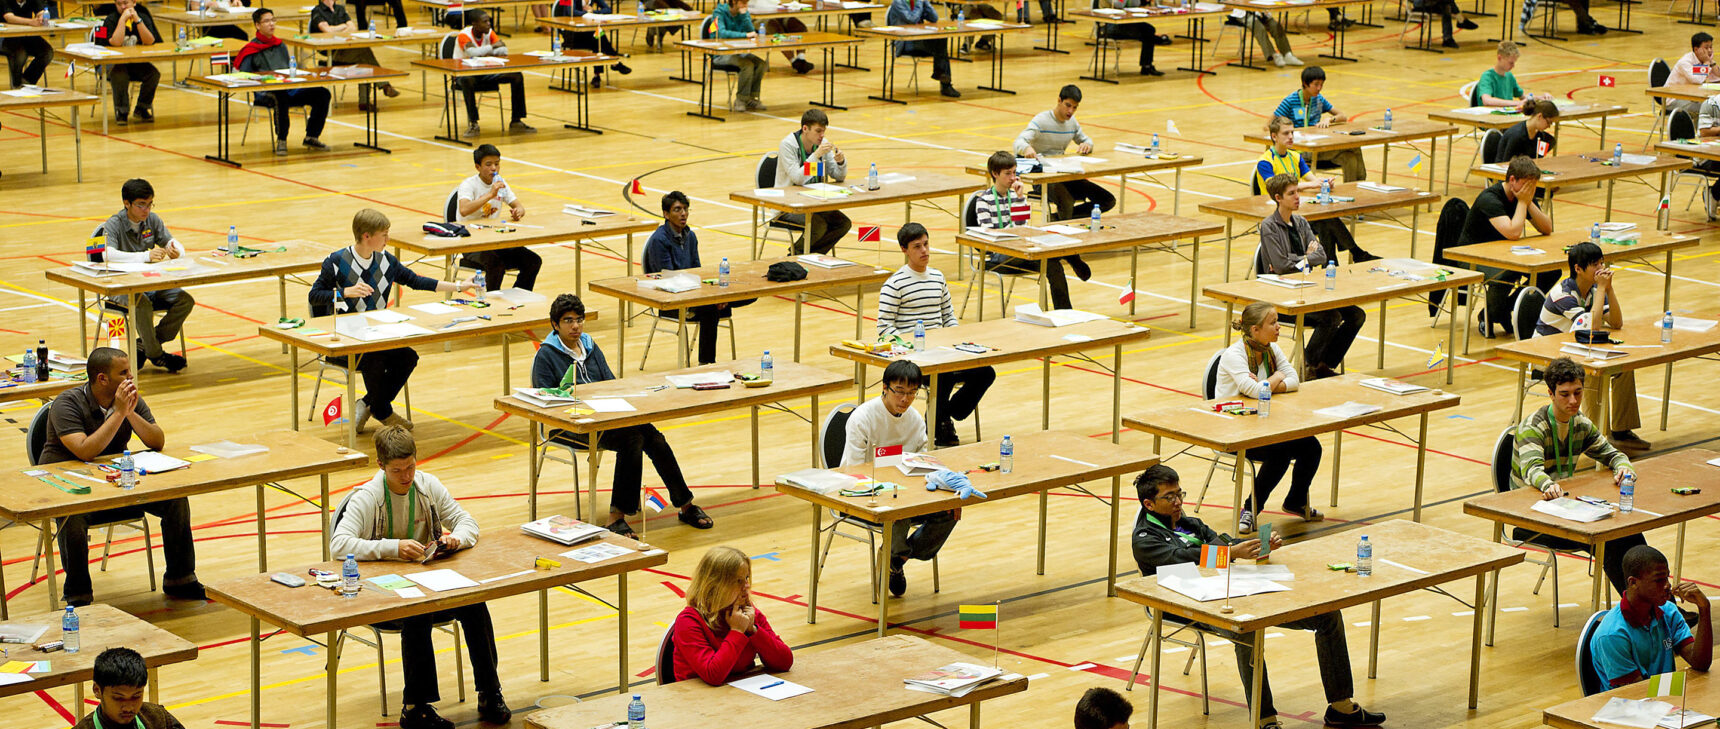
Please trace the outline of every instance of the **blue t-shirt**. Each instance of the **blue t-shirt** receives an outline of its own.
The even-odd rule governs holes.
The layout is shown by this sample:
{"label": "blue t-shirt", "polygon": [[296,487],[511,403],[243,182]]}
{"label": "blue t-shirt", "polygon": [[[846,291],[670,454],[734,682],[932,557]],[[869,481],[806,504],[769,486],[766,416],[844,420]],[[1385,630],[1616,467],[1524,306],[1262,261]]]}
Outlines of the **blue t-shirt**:
{"label": "blue t-shirt", "polygon": [[1675,670],[1674,656],[1677,648],[1694,639],[1684,618],[1671,600],[1656,610],[1655,618],[1647,627],[1639,628],[1629,624],[1622,612],[1622,602],[1609,610],[1594,631],[1591,641],[1593,667],[1602,680],[1603,687],[1612,687],[1615,680],[1637,672],[1641,679]]}
{"label": "blue t-shirt", "polygon": [[1305,127],[1317,125],[1323,115],[1333,110],[1334,106],[1321,95],[1317,95],[1305,104],[1302,97],[1302,93],[1299,89],[1285,98],[1278,106],[1274,113],[1275,116],[1291,119],[1295,127]]}

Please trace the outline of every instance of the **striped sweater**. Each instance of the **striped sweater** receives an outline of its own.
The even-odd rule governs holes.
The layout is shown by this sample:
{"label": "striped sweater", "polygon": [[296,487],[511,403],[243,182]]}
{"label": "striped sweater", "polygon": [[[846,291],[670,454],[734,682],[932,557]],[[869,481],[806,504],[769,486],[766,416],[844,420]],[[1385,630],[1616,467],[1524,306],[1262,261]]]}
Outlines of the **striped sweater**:
{"label": "striped sweater", "polygon": [[927,329],[956,326],[960,323],[955,315],[946,279],[938,269],[928,267],[922,274],[905,265],[887,279],[879,292],[878,336],[882,338],[900,332],[911,336],[916,321],[924,321]]}
{"label": "striped sweater", "polygon": [[1083,132],[1079,123],[1073,115],[1066,121],[1059,122],[1051,110],[1046,110],[1037,114],[1017,137],[1014,144],[1014,153],[1020,157],[1030,148],[1040,155],[1058,155],[1063,154],[1071,142],[1078,144],[1091,143],[1092,139]]}
{"label": "striped sweater", "polygon": [[1559,479],[1571,477],[1575,473],[1577,457],[1585,454],[1615,471],[1632,468],[1628,457],[1610,444],[1591,420],[1580,413],[1573,414],[1566,437],[1561,439],[1549,405],[1533,410],[1516,429],[1514,454],[1511,466],[1511,488],[1530,487],[1544,491]]}

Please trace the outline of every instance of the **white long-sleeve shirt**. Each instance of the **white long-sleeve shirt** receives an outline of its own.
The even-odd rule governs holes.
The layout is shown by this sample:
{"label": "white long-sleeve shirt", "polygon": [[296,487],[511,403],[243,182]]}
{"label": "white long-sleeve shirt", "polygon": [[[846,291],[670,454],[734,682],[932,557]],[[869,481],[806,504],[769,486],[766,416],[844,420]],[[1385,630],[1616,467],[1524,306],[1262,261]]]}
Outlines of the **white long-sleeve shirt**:
{"label": "white long-sleeve shirt", "polygon": [[857,407],[849,419],[846,428],[847,438],[841,466],[845,467],[872,462],[874,448],[901,445],[906,452],[923,452],[927,445],[926,426],[922,415],[910,406],[899,416],[891,415],[884,405],[880,397],[869,400]]}
{"label": "white long-sleeve shirt", "polygon": [[1276,342],[1270,345],[1272,363],[1262,362],[1257,372],[1250,371],[1246,341],[1240,338],[1225,350],[1220,357],[1216,381],[1215,396],[1220,399],[1241,396],[1258,399],[1263,387],[1262,383],[1275,372],[1284,374],[1283,382],[1287,391],[1295,391],[1300,386],[1296,371]]}
{"label": "white long-sleeve shirt", "polygon": [[[416,473],[412,489],[406,496],[389,493],[383,472],[379,470],[370,481],[355,488],[342,505],[330,538],[331,553],[338,559],[349,553],[362,561],[398,559],[400,539],[411,539],[423,544],[433,541],[433,532],[450,533],[460,540],[461,548],[470,548],[478,544],[479,526],[474,517],[464,510],[435,476],[422,471]],[[395,532],[389,534],[390,510]]]}

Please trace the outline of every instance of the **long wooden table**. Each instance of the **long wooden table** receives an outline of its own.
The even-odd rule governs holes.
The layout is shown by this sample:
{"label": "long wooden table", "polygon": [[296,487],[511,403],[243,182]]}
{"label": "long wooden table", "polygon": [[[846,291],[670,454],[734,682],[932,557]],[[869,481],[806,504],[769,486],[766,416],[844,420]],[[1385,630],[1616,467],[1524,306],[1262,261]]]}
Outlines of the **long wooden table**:
{"label": "long wooden table", "polygon": [[[1290,12],[1299,11],[1303,12],[1336,9],[1341,11],[1352,6],[1361,6],[1371,18],[1372,7],[1377,0],[1310,0],[1292,3],[1285,0],[1224,0],[1220,3],[1227,9],[1259,13],[1277,13],[1282,24]],[[1348,25],[1339,25],[1331,37],[1331,52],[1318,54],[1323,58],[1353,62],[1359,59],[1345,55]],[[1233,61],[1229,64],[1261,71],[1265,68],[1253,64],[1255,44],[1244,42],[1246,62]],[[1370,23],[1357,23],[1377,26]]]}
{"label": "long wooden table", "polygon": [[157,43],[146,46],[101,47],[101,53],[91,54],[78,45],[54,49],[55,56],[87,70],[95,77],[95,89],[92,95],[100,98],[102,106],[102,134],[108,134],[108,121],[111,116],[107,112],[112,100],[106,91],[107,75],[105,67],[120,64],[163,61],[171,61],[175,69],[173,76],[177,77],[177,65],[180,60],[194,62],[219,53],[234,55],[246,45],[239,40],[223,39],[217,44],[192,46],[183,50],[175,48],[171,40],[159,38]]}
{"label": "long wooden table", "polygon": [[136,300],[146,294],[169,289],[273,277],[278,279],[278,301],[281,318],[287,318],[286,284],[289,278],[309,286],[303,275],[316,273],[331,249],[319,242],[298,239],[240,246],[267,251],[254,256],[239,259],[220,249],[199,256],[188,250],[179,258],[158,262],[148,271],[96,276],[86,274],[73,267],[49,269],[43,273],[48,280],[73,287],[78,290],[78,309],[73,312],[77,320],[81,352],[87,355],[90,345],[87,312],[90,308],[89,296],[96,296],[98,309],[105,298],[121,299],[127,311],[126,340],[123,346],[135,368],[140,361],[137,356],[137,338],[130,333],[139,332]]}
{"label": "long wooden table", "polygon": [[[515,223],[503,220],[480,221],[465,224],[472,235],[465,237],[449,237],[433,236],[423,231],[421,226],[390,230],[389,245],[395,248],[397,257],[403,249],[420,256],[407,264],[438,256],[443,258],[443,279],[453,280],[457,260],[465,254],[561,242],[572,242],[575,254],[574,269],[576,292],[583,286],[582,268],[583,248],[589,246],[623,256],[630,274],[635,264],[634,235],[653,232],[659,223],[620,214],[603,215],[593,219],[583,218],[549,209]],[[625,235],[625,251],[618,251],[597,242],[599,238]]]}
{"label": "long wooden table", "polygon": [[[196,645],[165,630],[112,606],[98,603],[78,608],[80,649],[78,653],[57,652],[43,653],[28,645],[8,645],[6,659],[10,661],[50,661],[51,671],[29,673],[32,680],[0,686],[0,698],[41,691],[67,685],[74,686],[74,701],[71,705],[80,717],[85,710],[85,684],[93,679],[93,668],[96,657],[108,648],[125,647],[139,652],[148,670],[150,703],[159,703],[158,667],[194,660],[199,653]],[[50,612],[22,617],[15,623],[48,627],[41,641],[60,640],[63,611]]]}
{"label": "long wooden table", "polygon": [[[784,402],[810,397],[811,461],[815,467],[819,461],[819,396],[848,388],[852,378],[793,362],[773,362],[774,377],[769,387],[747,388],[738,380],[729,389],[709,390],[680,389],[670,386],[662,390],[665,375],[680,375],[728,370],[737,374],[757,374],[757,360],[725,362],[672,371],[661,375],[642,375],[577,386],[576,391],[581,398],[624,397],[636,410],[627,412],[576,414],[569,405],[539,407],[512,395],[495,399],[494,409],[526,419],[531,425],[529,452],[530,472],[528,506],[531,521],[538,519],[537,499],[540,470],[536,454],[548,430],[559,430],[587,436],[590,519],[598,518],[598,444],[604,431],[744,408],[750,409],[753,488],[761,484],[758,417],[761,406],[791,412]],[[575,501],[579,500],[576,482]]]}
{"label": "long wooden table", "polygon": [[[307,434],[277,431],[231,437],[235,443],[265,445],[269,452],[230,458],[217,458],[195,462],[190,467],[141,477],[135,489],[123,490],[112,484],[96,484],[70,472],[76,470],[88,477],[102,478],[100,472],[77,461],[37,465],[62,482],[91,487],[91,494],[73,495],[18,471],[0,472],[0,518],[39,525],[48,583],[48,609],[59,606],[54,534],[58,518],[255,486],[258,570],[267,571],[265,487],[271,487],[320,507],[325,557],[327,553],[329,474],[367,465],[367,455],[331,444]],[[313,501],[286,488],[281,482],[312,476],[320,478],[320,500]],[[185,459],[199,455],[189,450],[190,445],[166,448],[165,454]],[[0,578],[0,619],[7,618],[4,581]],[[103,457],[102,462],[113,461],[114,457]]]}
{"label": "long wooden table", "polygon": [[[498,528],[482,537],[477,546],[427,564],[393,561],[360,563],[361,574],[367,577],[389,574],[405,576],[437,569],[451,569],[481,584],[475,587],[438,592],[424,590],[424,597],[400,597],[366,582],[356,598],[345,598],[334,591],[313,586],[286,588],[261,573],[206,585],[210,598],[250,617],[250,727],[259,729],[262,700],[261,663],[262,621],[277,626],[294,635],[309,639],[323,633],[327,652],[325,726],[336,728],[337,681],[340,656],[335,649],[338,631],[534,592],[538,593],[538,645],[541,681],[549,681],[548,589],[614,576],[617,580],[617,614],[619,690],[626,694],[631,675],[628,668],[628,604],[627,577],[630,572],[667,563],[665,551],[610,533],[574,547],[580,548],[601,542],[629,549],[631,553],[592,564],[562,558],[558,567],[533,570],[534,558],[558,554],[569,548],[527,535],[512,526]],[[329,561],[285,570],[302,576],[311,568],[340,572],[342,562]]]}
{"label": "long wooden table", "polygon": [[[990,72],[989,85],[978,86],[979,90],[1011,95],[1017,93],[1003,87],[1003,46],[1008,34],[1031,31],[1031,25],[997,20],[968,20],[958,24],[952,18],[933,23],[875,26],[868,28],[857,28],[853,31],[862,37],[883,39],[883,65],[881,94],[868,97],[874,100],[904,105],[908,102],[895,97],[896,57],[894,41],[941,41],[947,43],[955,39],[982,36],[995,36]],[[954,60],[958,55],[952,48],[948,56]]]}
{"label": "long wooden table", "polygon": [[1185,32],[1181,37],[1190,41],[1190,59],[1188,65],[1175,69],[1203,75],[1216,73],[1204,68],[1204,49],[1208,41],[1204,32],[1204,22],[1210,18],[1223,19],[1229,15],[1230,9],[1217,3],[1197,2],[1191,8],[1153,5],[1124,8],[1075,8],[1067,11],[1067,17],[1090,21],[1100,28],[1108,27],[1113,30],[1104,33],[1105,41],[1092,43],[1093,49],[1092,58],[1089,63],[1090,75],[1081,75],[1082,79],[1114,84],[1118,83],[1117,79],[1107,78],[1106,73],[1110,52],[1114,46],[1119,63],[1122,56],[1120,39],[1108,37],[1119,27],[1133,24],[1185,21]]}
{"label": "long wooden table", "polygon": [[889,495],[845,497],[837,493],[821,493],[777,479],[777,491],[811,503],[812,520],[807,623],[816,623],[823,509],[882,525],[882,537],[876,555],[878,635],[883,637],[888,627],[887,573],[891,547],[890,531],[908,519],[951,510],[993,504],[1008,498],[1030,494],[1039,494],[1037,575],[1044,575],[1048,496],[1052,489],[1068,487],[1084,490],[1079,484],[1110,478],[1108,565],[1106,575],[1107,596],[1116,596],[1118,529],[1122,476],[1145,470],[1160,461],[1156,454],[1063,431],[1046,430],[1015,435],[1013,473],[978,471],[978,465],[997,461],[1001,441],[983,441],[937,451],[937,458],[957,473],[967,472],[972,486],[988,495],[986,499],[963,499],[948,490],[926,491],[922,477],[904,476],[894,467],[879,468],[870,464],[831,469],[843,473],[862,472],[877,479],[901,484]]}
{"label": "long wooden table", "polygon": [[[1088,180],[1115,175],[1118,179],[1116,215],[1125,213],[1127,194],[1126,185],[1131,174],[1150,178],[1155,172],[1174,171],[1174,185],[1168,186],[1173,190],[1172,216],[1178,212],[1180,205],[1180,192],[1183,169],[1204,164],[1204,158],[1196,155],[1182,154],[1172,157],[1148,157],[1116,150],[1105,152],[1095,149],[1089,156],[1104,154],[1100,161],[1082,163],[1079,170],[1034,172],[1020,175],[1019,179],[1027,186],[1050,185],[1079,180]],[[989,173],[985,165],[968,165],[964,170],[967,174],[979,176],[989,184]],[[1042,198],[1042,219],[1048,223],[1052,220],[1051,199],[1047,196]],[[1055,160],[1062,155],[1044,157]]]}
{"label": "long wooden table", "polygon": [[[1473,128],[1479,130],[1496,130],[1503,131],[1529,118],[1517,111],[1506,107],[1487,107],[1477,106],[1448,109],[1438,109],[1426,113],[1429,119],[1436,122]],[[1600,123],[1598,148],[1602,153],[1611,154],[1606,144],[1606,133],[1608,118],[1626,113],[1630,110],[1625,105],[1597,103],[1559,104],[1560,115],[1553,125],[1552,133],[1556,142],[1559,138],[1563,123],[1578,123],[1598,119]]]}
{"label": "long wooden table", "polygon": [[[1395,119],[1390,130],[1381,129],[1379,121],[1350,121],[1332,124],[1326,127],[1303,127],[1296,130],[1290,148],[1304,152],[1311,167],[1316,167],[1321,155],[1347,150],[1356,150],[1378,144],[1382,152],[1379,183],[1388,183],[1390,173],[1389,154],[1393,145],[1405,145],[1426,139],[1430,146],[1426,162],[1428,189],[1433,188],[1439,136],[1447,138],[1446,183],[1444,194],[1450,195],[1450,159],[1457,128],[1447,123],[1431,120]],[[1261,129],[1243,133],[1243,141],[1269,147],[1272,142]]]}
{"label": "long wooden table", "polygon": [[[658,310],[677,310],[677,367],[687,367],[689,308],[774,296],[793,296],[795,300],[792,359],[800,362],[802,305],[808,293],[823,295],[840,304],[830,290],[854,287],[855,337],[861,337],[866,318],[863,303],[866,288],[885,282],[892,271],[860,264],[828,268],[804,263],[808,277],[797,281],[781,282],[769,281],[764,275],[773,263],[797,261],[792,257],[749,261],[731,261],[730,285],[726,287],[703,283],[696,289],[676,294],[639,285],[647,276],[628,276],[592,281],[589,288],[592,293],[614,296],[621,302],[624,311],[617,328],[618,361],[625,362],[625,328],[632,315],[632,305]],[[701,282],[718,278],[718,265],[708,265],[686,271],[698,276]],[[665,271],[660,276],[683,272]]]}
{"label": "long wooden table", "polygon": [[[355,49],[372,49],[393,46],[418,46],[422,54],[432,53],[431,48],[442,40],[444,33],[431,30],[414,30],[408,27],[393,29],[387,32],[359,30],[342,33],[312,32],[280,36],[281,42],[298,52],[300,66],[314,66],[317,54],[332,54],[337,51]],[[424,82],[427,72],[420,68],[421,99],[427,98],[428,84]]]}
{"label": "long wooden table", "polygon": [[[1637,699],[1648,698],[1648,686],[1644,680],[1585,697],[1572,700],[1541,710],[1541,722],[1555,729],[1606,729],[1620,725],[1595,722],[1592,717],[1612,698]],[[1708,671],[1686,670],[1685,675],[1685,705],[1691,710],[1712,716],[1720,712],[1720,681],[1711,679]],[[1703,3],[1692,3],[1693,15]],[[1659,699],[1665,701],[1672,697]]]}
{"label": "long wooden table", "polygon": [[35,110],[38,117],[38,129],[43,175],[48,173],[48,159],[46,118],[48,109],[69,109],[71,113],[71,124],[74,135],[74,147],[77,181],[82,183],[81,108],[86,107],[96,107],[102,102],[97,97],[72,90],[46,89],[42,95],[30,97],[0,96],[0,113],[9,112]]}
{"label": "long wooden table", "polygon": [[[1589,231],[1582,227],[1543,235],[1529,236],[1518,239],[1451,247],[1444,250],[1444,256],[1452,260],[1477,266],[1484,266],[1522,273],[1531,276],[1548,271],[1566,271],[1569,265],[1566,251],[1570,246],[1589,240]],[[1663,267],[1657,269],[1664,275],[1663,310],[1670,310],[1670,290],[1673,277],[1673,251],[1698,247],[1702,241],[1700,236],[1666,231],[1640,230],[1640,240],[1627,244],[1599,243],[1605,262],[1639,260],[1654,269],[1650,256],[1664,254]],[[1512,250],[1518,246],[1529,246],[1539,249],[1539,253],[1516,254]]]}
{"label": "long wooden table", "polygon": [[[1161,655],[1158,638],[1166,613],[1241,633],[1252,633],[1253,662],[1249,726],[1258,725],[1266,630],[1277,625],[1372,602],[1368,677],[1376,676],[1381,600],[1469,577],[1475,578],[1469,677],[1468,708],[1477,708],[1483,616],[1495,608],[1487,599],[1484,576],[1524,560],[1524,554],[1518,550],[1435,527],[1399,519],[1368,525],[1271,550],[1271,564],[1287,566],[1296,577],[1291,590],[1202,602],[1157,585],[1156,578],[1136,577],[1117,586],[1120,597],[1153,609],[1151,632],[1155,645],[1148,647],[1153,688],[1149,701],[1147,729],[1156,729]],[[1371,577],[1326,569],[1328,564],[1354,561],[1357,534],[1368,534],[1376,549]],[[1445,658],[1435,653],[1454,646],[1428,644],[1424,648],[1430,661]],[[1220,612],[1220,605],[1234,605],[1234,612]]]}
{"label": "long wooden table", "polygon": [[699,110],[686,112],[690,116],[720,121],[727,119],[714,113],[717,100],[713,76],[715,59],[720,56],[741,54],[817,50],[822,51],[821,98],[807,103],[813,106],[836,110],[847,110],[846,106],[836,105],[834,75],[837,65],[835,54],[838,47],[853,48],[862,43],[862,39],[842,34],[817,31],[807,31],[791,35],[777,35],[765,34],[753,39],[741,38],[717,39],[689,39],[676,41],[675,46],[684,53],[693,53],[702,56],[700,88]]}
{"label": "long wooden table", "polygon": [[[1479,283],[1484,277],[1478,272],[1463,269],[1451,270],[1408,259],[1384,259],[1339,267],[1336,288],[1325,290],[1323,272],[1307,272],[1302,278],[1317,282],[1312,286],[1292,289],[1255,279],[1210,285],[1203,288],[1203,295],[1225,301],[1227,322],[1233,320],[1235,308],[1257,301],[1271,302],[1279,313],[1294,318],[1294,358],[1302,354],[1304,321],[1307,314],[1350,306],[1362,306],[1377,302],[1377,368],[1384,369],[1387,300],[1398,297],[1411,297],[1438,290],[1453,290]],[[1452,312],[1448,324],[1448,347],[1455,344],[1458,324],[1457,296],[1445,296]],[[1452,355],[1445,360],[1446,385],[1452,382]],[[1227,328],[1225,342],[1228,346],[1232,332]],[[1473,310],[1472,297],[1467,305]]]}
{"label": "long wooden table", "polygon": [[[1026,691],[1030,679],[1013,673],[984,684],[959,697],[908,690],[901,680],[955,662],[977,662],[976,658],[915,636],[896,635],[839,646],[798,657],[793,668],[779,675],[813,691],[778,703],[726,687],[714,687],[695,679],[650,688],[650,723],[673,727],[712,726],[717,716],[724,725],[763,729],[838,729],[879,726],[961,706],[969,707],[969,727],[980,728],[981,702]],[[625,716],[630,696],[620,695],[533,712],[524,718],[527,729],[589,729]]]}
{"label": "long wooden table", "polygon": [[963,209],[966,195],[984,188],[985,183],[961,177],[915,170],[912,179],[900,182],[881,181],[880,190],[865,191],[865,173],[855,174],[860,166],[856,164],[850,171],[849,179],[842,185],[852,193],[835,199],[822,199],[805,194],[809,189],[803,186],[788,186],[774,189],[781,190],[781,195],[761,195],[755,187],[730,193],[729,200],[751,206],[749,243],[755,259],[762,255],[762,244],[759,235],[760,224],[769,221],[768,214],[761,220],[760,209],[801,215],[876,205],[903,203],[904,219],[912,219],[912,202],[955,196],[957,213]]}
{"label": "long wooden table", "polygon": [[[408,73],[367,64],[353,64],[334,67],[300,68],[300,75],[288,75],[278,72],[261,85],[232,83],[209,76],[194,76],[185,81],[192,87],[214,92],[217,97],[217,152],[204,158],[236,167],[243,165],[234,159],[230,136],[232,117],[229,111],[229,102],[237,95],[344,86],[370,86],[407,78]],[[380,104],[372,102],[363,109],[365,141],[352,143],[354,147],[390,154],[390,149],[381,146],[378,119]]]}
{"label": "long wooden table", "polygon": [[[1041,245],[1030,239],[1048,233],[1038,228],[1020,227],[1007,229],[1018,237],[992,241],[965,231],[956,236],[959,246],[978,248],[982,253],[994,253],[1039,262],[1038,301],[1042,311],[1051,308],[1047,278],[1047,272],[1052,260],[1065,256],[1110,251],[1126,248],[1130,251],[1130,287],[1138,281],[1138,257],[1142,246],[1151,246],[1186,257],[1191,262],[1189,316],[1189,327],[1194,328],[1198,303],[1200,237],[1220,233],[1220,224],[1208,220],[1153,213],[1134,213],[1103,218],[1100,231],[1086,231],[1089,222],[1084,220],[1059,221],[1064,225],[1082,228],[1085,232],[1068,236],[1076,238],[1076,242],[1049,246]],[[984,322],[985,300],[985,275],[977,275],[974,282],[979,300],[979,320]],[[1179,249],[1177,241],[1192,238],[1191,252],[1185,255]],[[1132,297],[1129,303],[1129,315],[1135,315],[1136,306]]]}
{"label": "long wooden table", "polygon": [[[455,83],[457,78],[515,73],[537,72],[561,74],[560,86],[550,85],[551,90],[567,91],[577,95],[579,101],[575,105],[575,122],[563,124],[563,128],[601,134],[601,130],[590,125],[590,94],[586,80],[589,70],[617,62],[621,58],[601,54],[563,49],[560,56],[537,56],[525,54],[503,57],[504,63],[497,65],[466,65],[463,59],[420,59],[412,61],[413,68],[437,74],[443,78],[444,113],[447,123],[444,134],[435,135],[433,139],[471,147],[474,143],[459,136],[458,119],[463,110],[453,101],[460,94]],[[423,0],[407,0],[422,4],[436,4]]]}
{"label": "long wooden table", "polygon": [[[1124,345],[1148,340],[1152,330],[1131,323],[1105,319],[1058,327],[1046,327],[1009,319],[995,319],[991,321],[927,330],[927,352],[900,355],[860,351],[840,344],[829,347],[832,356],[856,362],[857,399],[864,401],[868,381],[865,370],[870,365],[884,370],[897,357],[914,362],[929,379],[928,391],[935,394],[941,373],[1036,359],[1042,362],[1042,430],[1049,430],[1051,395],[1050,378],[1051,357],[1065,355],[1082,358],[1094,366],[1111,371],[1113,405],[1110,423],[1113,443],[1117,442],[1121,424],[1121,376]],[[935,396],[928,399],[926,417],[928,443],[936,441],[937,403]],[[1107,346],[1111,348],[1112,362],[1109,368],[1081,352]],[[956,344],[973,343],[990,349],[984,354],[971,354],[952,349]]]}
{"label": "long wooden table", "polygon": [[[1355,183],[1339,183],[1332,186],[1333,198],[1346,197],[1354,199],[1323,204],[1314,203],[1312,195],[1304,194],[1302,206],[1295,212],[1311,222],[1336,218],[1370,215],[1408,208],[1411,214],[1409,229],[1410,257],[1415,258],[1421,205],[1431,205],[1441,199],[1438,194],[1410,188],[1389,192],[1380,192],[1360,187]],[[1276,210],[1276,204],[1267,194],[1254,195],[1202,203],[1196,208],[1201,212],[1225,218],[1224,282],[1231,281],[1230,261],[1236,220],[1246,221],[1245,235]],[[1330,254],[1333,247],[1324,246]]]}
{"label": "long wooden table", "polygon": [[1660,430],[1667,428],[1673,364],[1681,360],[1706,357],[1720,351],[1720,325],[1703,332],[1675,330],[1671,345],[1660,345],[1661,316],[1627,318],[1623,328],[1615,330],[1602,326],[1602,330],[1611,332],[1614,338],[1625,342],[1627,346],[1605,345],[1600,346],[1625,352],[1624,356],[1606,360],[1596,360],[1564,354],[1561,347],[1576,343],[1574,331],[1557,335],[1541,336],[1496,345],[1494,352],[1499,358],[1517,363],[1518,381],[1513,423],[1521,421],[1529,368],[1543,368],[1556,358],[1569,357],[1582,366],[1586,374],[1599,383],[1594,397],[1599,398],[1601,419],[1597,423],[1611,423],[1611,378],[1624,372],[1659,365],[1665,365]]}
{"label": "long wooden table", "polygon": [[0,388],[0,404],[5,404],[34,399],[48,401],[65,391],[85,384],[84,380],[52,378],[46,381],[40,381],[33,383],[22,383],[15,380],[7,380],[11,383]]}
{"label": "long wooden table", "polygon": [[[1626,163],[1617,167],[1610,165],[1611,155],[1561,154],[1535,160],[1542,171],[1539,186],[1547,192],[1549,219],[1552,215],[1552,197],[1560,188],[1606,183],[1605,221],[1612,221],[1614,189],[1617,180],[1655,174],[1660,176],[1659,195],[1657,199],[1666,197],[1671,172],[1691,168],[1691,160],[1667,155],[1656,155],[1652,162],[1645,164]],[[1502,181],[1506,178],[1505,166],[1501,164],[1485,164],[1473,168],[1473,172],[1488,180]]]}
{"label": "long wooden table", "polygon": [[[1672,570],[1675,581],[1681,570],[1687,522],[1720,512],[1720,489],[1710,488],[1701,493],[1685,496],[1669,492],[1673,486],[1712,486],[1719,471],[1705,462],[1720,457],[1720,452],[1693,448],[1631,462],[1639,480],[1632,513],[1614,511],[1613,516],[1585,524],[1559,518],[1530,509],[1543,495],[1534,488],[1513,489],[1465,500],[1462,512],[1491,521],[1493,541],[1502,543],[1507,525],[1588,545],[1594,563],[1590,610],[1603,610],[1603,599],[1611,605],[1605,571],[1598,566],[1604,562],[1607,542],[1667,526],[1677,526],[1677,538]],[[1571,498],[1582,496],[1597,497],[1616,505],[1620,493],[1610,470],[1589,471],[1558,481]],[[1492,644],[1493,630],[1490,624],[1487,641]],[[1497,579],[1491,587],[1496,600]]]}
{"label": "long wooden table", "polygon": [[[1337,507],[1344,430],[1370,425],[1397,433],[1416,445],[1416,471],[1411,519],[1420,522],[1430,412],[1457,407],[1460,396],[1435,389],[1399,396],[1359,384],[1369,377],[1354,373],[1300,384],[1299,391],[1273,395],[1268,417],[1237,416],[1215,412],[1212,407],[1219,402],[1246,399],[1238,397],[1204,401],[1193,405],[1164,407],[1123,417],[1124,427],[1153,435],[1153,450],[1161,453],[1161,439],[1168,438],[1194,446],[1235,454],[1239,467],[1235,467],[1232,530],[1237,526],[1246,494],[1253,491],[1243,487],[1247,450],[1305,437],[1333,433],[1330,506]],[[1316,411],[1352,401],[1379,406],[1380,410],[1360,416],[1334,417]],[[1413,416],[1418,418],[1418,431],[1414,437],[1390,425],[1381,425],[1388,421]],[[1265,504],[1256,504],[1256,509],[1264,510]]]}

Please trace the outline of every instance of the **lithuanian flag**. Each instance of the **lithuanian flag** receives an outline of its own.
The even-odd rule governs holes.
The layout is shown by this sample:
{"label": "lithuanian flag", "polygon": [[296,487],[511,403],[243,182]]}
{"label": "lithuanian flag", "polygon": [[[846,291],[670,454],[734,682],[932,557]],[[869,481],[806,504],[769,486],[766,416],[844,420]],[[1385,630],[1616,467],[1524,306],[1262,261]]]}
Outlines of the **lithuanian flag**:
{"label": "lithuanian flag", "polygon": [[959,628],[964,629],[996,629],[998,619],[998,605],[992,604],[990,605],[960,605],[958,610],[959,620]]}

